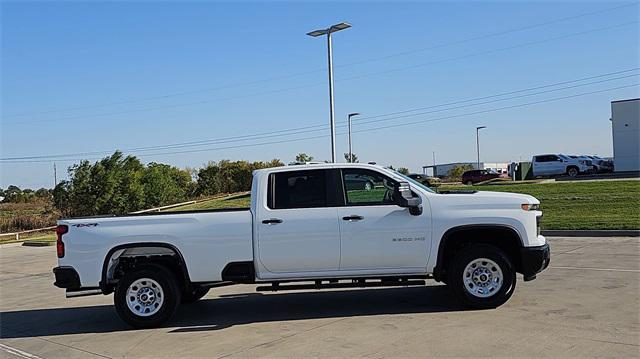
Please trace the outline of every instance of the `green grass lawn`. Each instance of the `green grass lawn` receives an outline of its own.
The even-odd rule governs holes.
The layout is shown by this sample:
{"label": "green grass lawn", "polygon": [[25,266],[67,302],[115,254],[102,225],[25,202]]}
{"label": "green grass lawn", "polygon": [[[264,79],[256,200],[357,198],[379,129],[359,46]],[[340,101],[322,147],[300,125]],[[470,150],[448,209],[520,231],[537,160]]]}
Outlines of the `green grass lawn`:
{"label": "green grass lawn", "polygon": [[165,211],[180,211],[201,210],[210,209],[233,208],[242,208],[250,206],[250,194],[239,194],[237,195],[232,195],[227,197],[219,198],[214,199],[193,204],[168,209]]}
{"label": "green grass lawn", "polygon": [[[30,241],[34,240],[39,241],[56,241],[56,233],[44,233],[40,232],[40,233],[25,234],[20,236],[20,241]],[[0,244],[10,243],[15,242],[15,236],[0,236]]]}
{"label": "green grass lawn", "polygon": [[483,191],[492,191],[522,193],[531,195],[540,200],[544,216],[542,223],[542,229],[640,229],[640,181],[634,180],[620,181],[559,182],[535,184],[483,185],[470,187],[466,186],[442,186],[439,190],[462,189],[471,189]]}
{"label": "green grass lawn", "polygon": [[[442,186],[439,190],[466,189],[521,193],[532,195],[540,200],[544,215],[542,223],[542,229],[640,229],[640,181],[632,180],[620,181],[560,182],[533,184],[511,184],[470,186]],[[248,193],[194,204],[172,209],[172,211],[184,210],[247,207],[251,204]]]}

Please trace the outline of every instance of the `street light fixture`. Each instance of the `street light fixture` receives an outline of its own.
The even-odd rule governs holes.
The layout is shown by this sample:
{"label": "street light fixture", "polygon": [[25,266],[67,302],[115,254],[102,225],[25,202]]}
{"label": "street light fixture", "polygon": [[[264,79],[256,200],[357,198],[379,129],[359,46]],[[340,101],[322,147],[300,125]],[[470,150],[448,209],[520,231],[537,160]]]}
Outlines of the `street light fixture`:
{"label": "street light fixture", "polygon": [[335,32],[349,28],[351,25],[345,22],[333,25],[326,29],[315,30],[306,34],[313,37],[318,37],[323,35],[327,35],[328,63],[329,89],[330,120],[331,134],[332,163],[336,163],[336,135],[334,115],[333,83],[332,44],[331,34]]}
{"label": "street light fixture", "polygon": [[351,163],[353,162],[352,141],[352,116],[356,116],[361,114],[356,112],[357,113],[352,113],[348,114],[348,145],[349,155],[348,162]]}
{"label": "street light fixture", "polygon": [[478,126],[480,127],[476,127],[476,133],[477,151],[477,168],[479,171],[480,167],[480,156],[479,137],[479,130],[487,128],[486,126]]}

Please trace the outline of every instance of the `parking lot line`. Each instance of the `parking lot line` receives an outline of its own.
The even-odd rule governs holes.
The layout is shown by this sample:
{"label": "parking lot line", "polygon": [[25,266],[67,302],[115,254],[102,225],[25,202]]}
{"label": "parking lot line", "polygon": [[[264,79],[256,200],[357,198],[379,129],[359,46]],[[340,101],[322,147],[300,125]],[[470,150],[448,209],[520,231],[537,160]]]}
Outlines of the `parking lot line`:
{"label": "parking lot line", "polygon": [[604,268],[582,267],[578,267],[558,266],[551,266],[548,268],[553,269],[558,269],[579,270],[587,270],[602,271],[623,272],[631,272],[640,273],[640,270],[632,269],[620,269]]}
{"label": "parking lot line", "polygon": [[36,355],[17,349],[7,345],[3,344],[0,343],[0,349],[5,352],[21,358],[34,359],[42,359],[42,358]]}

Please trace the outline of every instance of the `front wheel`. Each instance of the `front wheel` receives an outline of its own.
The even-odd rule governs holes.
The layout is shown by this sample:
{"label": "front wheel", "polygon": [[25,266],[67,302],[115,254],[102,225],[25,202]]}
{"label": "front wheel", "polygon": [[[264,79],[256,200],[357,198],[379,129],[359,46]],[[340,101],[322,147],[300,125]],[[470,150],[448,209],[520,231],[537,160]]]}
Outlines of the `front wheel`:
{"label": "front wheel", "polygon": [[458,252],[449,267],[448,276],[448,284],[462,303],[471,308],[485,309],[498,307],[506,302],[514,292],[516,283],[516,273],[511,262],[504,252],[498,248],[490,245],[479,245],[470,245]]}
{"label": "front wheel", "polygon": [[118,314],[123,321],[135,328],[145,328],[156,327],[168,321],[174,314],[181,300],[181,292],[174,275],[164,267],[151,265],[125,274],[118,284],[114,294],[114,303]]}
{"label": "front wheel", "polygon": [[575,177],[579,174],[579,170],[575,167],[569,167],[567,170],[567,175],[571,177]]}

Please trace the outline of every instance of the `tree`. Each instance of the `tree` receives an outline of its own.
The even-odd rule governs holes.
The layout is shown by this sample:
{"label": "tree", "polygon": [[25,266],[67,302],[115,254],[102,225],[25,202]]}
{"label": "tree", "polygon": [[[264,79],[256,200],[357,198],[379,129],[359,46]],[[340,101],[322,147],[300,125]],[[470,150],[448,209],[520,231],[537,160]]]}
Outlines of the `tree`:
{"label": "tree", "polygon": [[400,174],[408,175],[410,173],[409,169],[404,167],[399,167],[401,168],[398,168],[397,172],[402,173]]}
{"label": "tree", "polygon": [[43,198],[50,198],[51,196],[51,192],[49,189],[43,188],[39,188],[35,193],[36,197]]}
{"label": "tree", "polygon": [[349,154],[350,153],[344,153],[344,157],[347,162],[350,163],[358,163],[359,161],[357,155],[354,153],[351,154],[351,160]]}
{"label": "tree", "polygon": [[53,196],[53,203],[54,207],[60,211],[62,216],[67,217],[71,216],[72,211],[70,201],[70,185],[69,181],[63,180],[57,184],[54,188],[52,192]]}
{"label": "tree", "polygon": [[206,166],[198,171],[197,179],[196,192],[199,195],[209,196],[221,193],[229,193],[247,191],[251,190],[252,174],[254,170],[265,168],[284,166],[284,163],[277,159],[274,159],[268,162],[259,162],[237,161],[223,160],[217,163],[213,162],[209,162]]}
{"label": "tree", "polygon": [[306,154],[307,153],[300,153],[295,157],[295,161],[301,163],[305,163],[313,161],[314,157]]}
{"label": "tree", "polygon": [[165,164],[151,163],[145,168],[141,179],[141,183],[144,189],[145,200],[144,205],[145,208],[151,208],[185,201],[189,197],[190,193],[191,176],[188,171],[179,169]]}
{"label": "tree", "polygon": [[14,185],[9,185],[5,191],[4,192],[4,198],[3,202],[10,203],[15,203],[19,202],[22,195],[22,190],[18,187]]}
{"label": "tree", "polygon": [[124,156],[119,150],[113,154],[93,164],[85,160],[68,168],[70,179],[57,185],[53,192],[54,196],[54,203],[60,211],[70,216],[109,214],[122,214],[142,209],[146,203],[145,192],[141,179],[144,174],[144,165],[136,158],[132,156]]}
{"label": "tree", "polygon": [[220,192],[217,180],[217,175],[219,171],[219,168],[215,162],[209,162],[206,166],[200,169],[197,174],[196,194],[199,195],[209,196],[214,195]]}
{"label": "tree", "polygon": [[446,177],[447,181],[461,181],[463,173],[470,170],[473,170],[474,168],[475,167],[470,164],[466,164],[462,165],[459,165],[455,166],[448,171]]}

